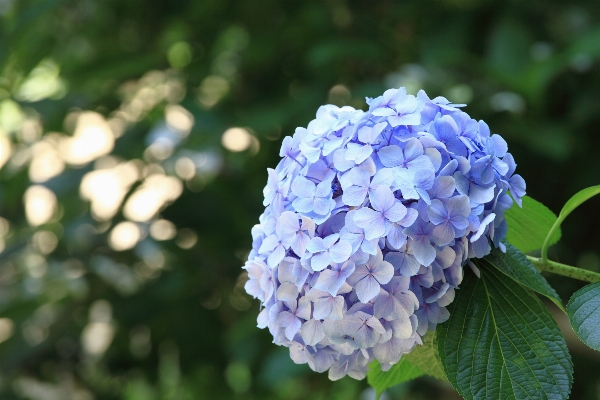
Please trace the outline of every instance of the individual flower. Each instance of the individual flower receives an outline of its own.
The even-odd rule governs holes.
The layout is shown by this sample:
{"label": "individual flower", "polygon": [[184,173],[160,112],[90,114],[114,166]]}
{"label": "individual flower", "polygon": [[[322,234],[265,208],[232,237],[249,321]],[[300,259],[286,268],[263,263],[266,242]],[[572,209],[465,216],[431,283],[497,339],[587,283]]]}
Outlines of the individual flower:
{"label": "individual flower", "polygon": [[354,216],[354,223],[365,230],[365,238],[368,240],[378,238],[384,235],[392,222],[398,222],[406,215],[407,211],[405,206],[395,198],[390,188],[385,186],[379,186],[374,192],[369,195],[370,202],[373,209],[365,207],[358,210]]}
{"label": "individual flower", "polygon": [[366,264],[356,266],[353,273],[349,276],[348,280],[351,285],[356,288],[356,293],[360,301],[364,304],[368,302],[379,294],[381,285],[387,283],[392,279],[394,272],[393,266],[388,262],[383,260],[383,256],[380,250],[374,255],[370,256]]}
{"label": "individual flower", "polygon": [[339,240],[339,234],[333,234],[323,238],[317,236],[317,237],[312,238],[307,247],[307,249],[312,255],[311,262],[311,266],[314,271],[321,271],[333,262],[338,263],[342,263],[348,260],[352,251],[352,246],[346,240]]}

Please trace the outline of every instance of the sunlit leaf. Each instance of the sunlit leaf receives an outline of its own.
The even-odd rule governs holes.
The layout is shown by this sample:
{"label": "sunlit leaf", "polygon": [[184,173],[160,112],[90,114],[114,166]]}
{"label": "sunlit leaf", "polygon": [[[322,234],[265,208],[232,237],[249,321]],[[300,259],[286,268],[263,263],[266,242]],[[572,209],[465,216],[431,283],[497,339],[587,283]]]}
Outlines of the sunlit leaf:
{"label": "sunlit leaf", "polygon": [[[541,249],[548,233],[557,219],[554,213],[541,203],[526,195],[523,199],[523,207],[521,208],[515,205],[506,211],[505,215],[508,226],[507,241],[522,252],[526,253]],[[560,239],[561,233],[559,228],[553,235],[551,243],[555,243]]]}
{"label": "sunlit leaf", "polygon": [[424,339],[424,344],[418,347],[410,353],[404,356],[406,360],[417,367],[426,374],[441,380],[447,381],[446,375],[443,369],[439,356],[435,332],[428,332],[426,337]]}
{"label": "sunlit leaf", "polygon": [[556,232],[559,232],[560,226],[567,216],[580,205],[589,199],[599,194],[600,194],[600,184],[595,186],[589,187],[580,191],[571,197],[564,205],[557,219],[548,233],[542,248],[542,258],[546,257],[548,247],[556,242],[555,238]]}
{"label": "sunlit leaf", "polygon": [[417,347],[410,353],[403,355],[399,363],[391,367],[389,371],[382,371],[379,362],[371,363],[370,370],[367,375],[369,384],[379,393],[381,393],[388,388],[413,379],[426,374],[441,380],[447,381],[446,376],[441,363],[438,352],[435,332],[429,332],[424,339],[423,345]]}
{"label": "sunlit leaf", "polygon": [[403,357],[398,364],[394,365],[389,371],[382,371],[379,362],[376,361],[369,365],[369,371],[367,375],[367,380],[370,386],[374,388],[378,394],[393,386],[409,381],[425,374],[425,373],[413,364],[408,361]]}

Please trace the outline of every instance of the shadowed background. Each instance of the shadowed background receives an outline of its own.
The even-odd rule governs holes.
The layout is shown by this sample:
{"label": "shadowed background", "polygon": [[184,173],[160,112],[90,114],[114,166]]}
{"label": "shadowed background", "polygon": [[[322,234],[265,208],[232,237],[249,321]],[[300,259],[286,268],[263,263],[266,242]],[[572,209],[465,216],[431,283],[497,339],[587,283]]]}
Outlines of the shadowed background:
{"label": "shadowed background", "polygon": [[[366,109],[365,96],[379,96],[386,88],[404,86],[414,95],[422,87],[432,97],[443,95],[455,103],[469,103],[465,111],[505,138],[532,195],[557,213],[571,194],[600,181],[600,8],[597,1],[498,1],[452,0],[429,2],[214,0],[191,1],[93,0],[0,0],[0,398],[41,400],[284,399],[373,399],[366,383],[345,378],[337,383],[292,362],[286,349],[274,346],[268,333],[255,327],[259,304],[244,293],[243,264],[251,246],[250,230],[260,214],[267,167],[275,167],[282,138],[310,121],[321,104],[330,103]],[[600,271],[600,201],[593,200],[579,208],[563,225],[563,240],[549,251],[552,259]],[[600,357],[571,340],[575,369],[574,399],[600,399]],[[386,399],[453,399],[453,390],[427,377],[390,389]],[[548,277],[565,300],[583,284],[564,278]]]}

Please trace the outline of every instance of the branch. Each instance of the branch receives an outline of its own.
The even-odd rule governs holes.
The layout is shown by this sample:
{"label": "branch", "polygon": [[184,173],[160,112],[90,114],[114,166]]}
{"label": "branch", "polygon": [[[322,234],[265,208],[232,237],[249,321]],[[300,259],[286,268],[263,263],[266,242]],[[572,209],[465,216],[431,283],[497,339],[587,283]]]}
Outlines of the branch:
{"label": "branch", "polygon": [[590,271],[564,264],[563,264],[549,260],[545,260],[530,256],[527,257],[539,271],[544,271],[592,283],[600,281],[600,273]]}

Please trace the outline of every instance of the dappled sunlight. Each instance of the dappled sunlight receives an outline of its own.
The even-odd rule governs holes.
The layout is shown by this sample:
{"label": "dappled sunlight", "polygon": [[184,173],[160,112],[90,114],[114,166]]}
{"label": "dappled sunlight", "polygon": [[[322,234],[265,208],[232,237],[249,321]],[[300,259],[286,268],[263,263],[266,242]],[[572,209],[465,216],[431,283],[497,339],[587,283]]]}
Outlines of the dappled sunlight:
{"label": "dappled sunlight", "polygon": [[149,229],[150,234],[155,240],[162,241],[169,240],[174,238],[176,234],[176,228],[174,224],[170,221],[163,219],[158,219],[153,222],[150,226],[150,231]]}
{"label": "dappled sunlight", "polygon": [[175,200],[181,195],[183,188],[181,181],[175,177],[158,174],[154,174],[147,177],[142,184],[128,199],[123,209],[123,213],[125,217],[133,221],[144,222],[149,220],[153,217],[167,204]]}
{"label": "dappled sunlight", "polygon": [[116,251],[124,251],[133,248],[141,238],[142,235],[139,227],[136,223],[128,221],[121,222],[114,227],[111,232],[108,239],[109,246]]}
{"label": "dappled sunlight", "polygon": [[0,129],[2,129],[8,133],[17,132],[23,125],[26,117],[18,103],[10,99],[5,99],[0,102]]}
{"label": "dappled sunlight", "polygon": [[102,355],[108,348],[112,342],[115,330],[112,324],[112,308],[109,302],[105,300],[98,300],[91,305],[89,312],[89,318],[90,322],[84,327],[81,337],[81,342],[84,350],[87,355],[94,357]]}
{"label": "dappled sunlight", "polygon": [[47,255],[53,252],[56,248],[58,244],[58,238],[54,232],[47,230],[41,230],[34,233],[32,237],[32,244],[42,255]]}
{"label": "dappled sunlight", "polygon": [[7,318],[0,318],[0,343],[5,341],[9,339],[13,334],[14,330],[14,323],[11,319]]}
{"label": "dappled sunlight", "polygon": [[224,147],[228,150],[234,152],[239,152],[243,151],[247,149],[251,146],[252,142],[252,136],[247,129],[242,128],[238,127],[234,127],[228,129],[223,133],[221,141]]}
{"label": "dappled sunlight", "polygon": [[33,185],[26,190],[24,196],[25,208],[25,212],[28,223],[33,226],[39,226],[49,221],[55,213],[57,206],[57,199],[55,194],[50,190],[44,186],[38,185]]}
{"label": "dappled sunlight", "polygon": [[12,153],[12,144],[11,142],[6,135],[4,131],[0,129],[0,167],[1,169],[4,165],[9,159]]}
{"label": "dappled sunlight", "polygon": [[216,75],[212,75],[205,78],[200,85],[198,99],[201,105],[208,109],[209,109],[216,105],[230,90],[230,86],[228,82],[225,78]]}
{"label": "dappled sunlight", "polygon": [[115,137],[109,125],[101,114],[87,111],[81,113],[77,118],[77,123],[73,136],[64,140],[61,144],[60,148],[62,156],[67,163],[74,165],[82,165],[94,160],[101,156],[107,154],[113,149]]}
{"label": "dappled sunlight", "polygon": [[61,156],[59,148],[61,140],[64,140],[64,136],[59,134],[50,134],[45,136],[43,140],[35,143],[31,147],[32,159],[29,168],[29,177],[32,182],[41,183],[46,181],[60,174],[65,169],[65,164]]}
{"label": "dappled sunlight", "polygon": [[181,136],[184,137],[188,135],[192,128],[194,124],[194,118],[192,114],[186,109],[179,105],[168,105],[165,109],[165,116],[166,122],[168,127],[180,133]]}
{"label": "dappled sunlight", "polygon": [[178,176],[183,179],[186,180],[192,179],[196,174],[196,164],[188,157],[183,156],[183,157],[178,158],[175,164],[175,171]]}
{"label": "dappled sunlight", "polygon": [[60,78],[60,68],[53,59],[44,59],[31,71],[29,75],[18,88],[15,96],[19,101],[34,102],[48,98],[57,99],[64,97],[67,92],[67,87],[65,81]]}
{"label": "dappled sunlight", "polygon": [[80,192],[82,199],[87,200],[91,202],[91,211],[94,218],[100,221],[109,220],[116,214],[130,188],[139,178],[139,168],[135,161],[131,161],[126,163],[122,163],[112,168],[101,169],[90,172],[85,175],[81,181]]}

